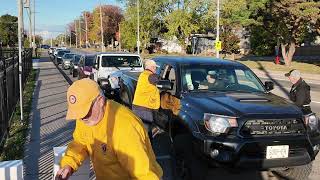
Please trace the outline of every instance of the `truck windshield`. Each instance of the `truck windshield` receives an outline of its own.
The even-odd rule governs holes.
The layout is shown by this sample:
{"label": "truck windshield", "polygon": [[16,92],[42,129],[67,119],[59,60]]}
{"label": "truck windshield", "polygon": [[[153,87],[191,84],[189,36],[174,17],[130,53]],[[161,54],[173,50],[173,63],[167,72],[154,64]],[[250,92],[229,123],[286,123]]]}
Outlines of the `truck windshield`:
{"label": "truck windshield", "polygon": [[140,67],[142,66],[140,60],[141,59],[137,56],[102,56],[102,60],[101,65],[103,67]]}
{"label": "truck windshield", "polygon": [[74,55],[75,54],[67,53],[65,55],[64,53],[64,58],[67,59],[72,59]]}
{"label": "truck windshield", "polygon": [[181,70],[182,86],[185,91],[228,91],[251,92],[265,92],[265,90],[259,79],[255,76],[251,70],[244,67],[230,67],[217,65],[207,64],[193,65],[187,64],[181,66]]}

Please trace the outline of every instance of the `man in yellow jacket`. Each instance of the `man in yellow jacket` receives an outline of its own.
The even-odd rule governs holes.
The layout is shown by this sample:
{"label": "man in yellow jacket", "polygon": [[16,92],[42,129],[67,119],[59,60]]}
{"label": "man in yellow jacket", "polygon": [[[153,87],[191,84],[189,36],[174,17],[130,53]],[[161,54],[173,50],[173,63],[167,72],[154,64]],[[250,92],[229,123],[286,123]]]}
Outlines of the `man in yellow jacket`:
{"label": "man in yellow jacket", "polygon": [[136,116],[127,108],[111,100],[106,101],[97,83],[87,78],[74,82],[69,88],[67,94],[68,106],[68,110],[66,119],[76,119],[76,127],[73,134],[73,141],[69,144],[66,152],[60,163],[61,168],[56,175],[56,179],[68,179],[79,167],[86,158],[90,156],[97,179],[124,180],[134,179],[141,180],[157,180],[161,178],[163,173],[161,168],[157,162],[147,134],[140,119]]}
{"label": "man in yellow jacket", "polygon": [[145,63],[145,69],[140,75],[138,79],[136,88],[134,96],[132,109],[134,113],[138,116],[144,121],[146,127],[150,132],[151,130],[151,126],[154,120],[153,119],[153,113],[154,111],[159,109],[160,105],[160,93],[157,87],[156,86],[160,78],[159,77],[156,73],[157,64],[152,60],[146,60]]}

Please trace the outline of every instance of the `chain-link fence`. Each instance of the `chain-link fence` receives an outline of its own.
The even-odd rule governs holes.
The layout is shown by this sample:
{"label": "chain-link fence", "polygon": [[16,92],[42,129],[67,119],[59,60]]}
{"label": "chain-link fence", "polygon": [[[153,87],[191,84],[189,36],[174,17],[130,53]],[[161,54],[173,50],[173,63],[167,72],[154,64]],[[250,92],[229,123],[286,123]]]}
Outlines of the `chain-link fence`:
{"label": "chain-link fence", "polygon": [[[4,137],[8,131],[10,121],[16,106],[19,100],[19,64],[18,49],[2,49],[0,46],[0,136],[1,144]],[[24,49],[22,56],[22,79],[23,87],[25,86],[27,78],[32,68],[32,49]]]}

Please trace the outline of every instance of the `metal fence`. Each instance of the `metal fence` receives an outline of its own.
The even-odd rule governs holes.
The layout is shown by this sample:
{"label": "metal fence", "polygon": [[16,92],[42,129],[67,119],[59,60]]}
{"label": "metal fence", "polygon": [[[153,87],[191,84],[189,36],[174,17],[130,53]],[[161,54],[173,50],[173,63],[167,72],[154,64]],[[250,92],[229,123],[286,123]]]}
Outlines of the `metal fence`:
{"label": "metal fence", "polygon": [[[14,111],[16,105],[19,100],[19,66],[18,49],[0,49],[0,137],[1,143],[8,130],[10,121]],[[22,56],[22,82],[24,87],[26,83],[26,80],[32,68],[32,49],[24,49]]]}

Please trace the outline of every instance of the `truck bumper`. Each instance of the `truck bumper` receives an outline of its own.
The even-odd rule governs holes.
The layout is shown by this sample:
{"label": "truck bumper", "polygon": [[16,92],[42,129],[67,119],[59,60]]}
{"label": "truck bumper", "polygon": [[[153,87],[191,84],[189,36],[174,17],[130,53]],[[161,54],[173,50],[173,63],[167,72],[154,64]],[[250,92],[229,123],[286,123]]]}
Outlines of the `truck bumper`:
{"label": "truck bumper", "polygon": [[[255,169],[263,170],[272,168],[296,166],[308,164],[315,158],[319,151],[319,144],[313,144],[306,136],[292,137],[266,138],[252,139],[230,138],[232,139],[224,138],[204,138],[202,135],[196,136],[193,144],[195,152],[200,153],[210,165],[221,167],[233,167]],[[275,146],[277,145],[289,145],[289,154],[288,158],[266,159],[266,152],[267,146]]]}

